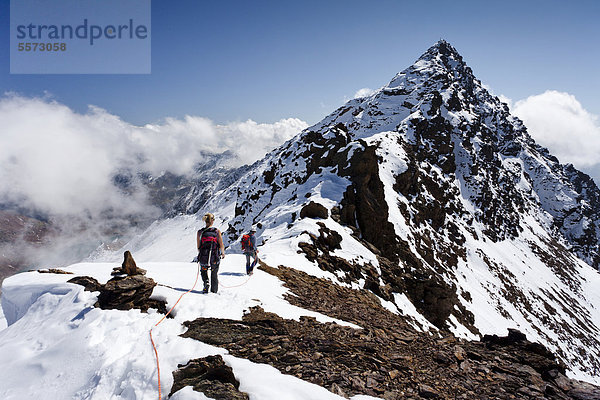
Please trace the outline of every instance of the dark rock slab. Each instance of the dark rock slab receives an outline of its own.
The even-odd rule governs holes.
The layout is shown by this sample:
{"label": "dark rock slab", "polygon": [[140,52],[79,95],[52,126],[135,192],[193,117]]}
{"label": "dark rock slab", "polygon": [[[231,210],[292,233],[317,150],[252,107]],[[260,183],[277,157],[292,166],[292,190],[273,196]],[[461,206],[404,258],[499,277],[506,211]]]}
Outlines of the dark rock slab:
{"label": "dark rock slab", "polygon": [[[139,309],[144,312],[147,312],[149,308],[157,309],[160,313],[167,314],[167,309],[166,304],[163,300],[149,299],[156,284],[153,279],[140,275],[132,276],[118,276],[113,278],[103,285],[93,278],[88,276],[82,276],[73,278],[67,282],[78,284],[84,286],[86,291],[99,291],[98,300],[94,306],[104,309],[113,309],[122,310]],[[173,318],[170,314],[168,317]]]}
{"label": "dark rock slab", "polygon": [[[127,310],[135,308],[146,312],[150,307],[157,308],[162,312],[157,305],[157,300],[151,300],[150,297],[154,288],[157,283],[152,279],[139,274],[134,276],[118,277],[114,277],[106,283],[100,291],[98,298],[98,306],[103,309],[110,309]],[[166,314],[166,306],[164,308]]]}
{"label": "dark rock slab", "polygon": [[301,209],[300,214],[300,218],[320,218],[324,219],[328,218],[328,210],[322,205],[313,201],[312,201],[306,205]]}
{"label": "dark rock slab", "polygon": [[103,285],[99,283],[96,279],[88,276],[78,276],[73,278],[66,282],[71,283],[78,284],[85,287],[85,290],[88,291],[92,292],[99,291],[103,288]]}
{"label": "dark rock slab", "polygon": [[249,400],[248,394],[239,391],[239,382],[236,378],[231,367],[227,366],[220,355],[215,355],[197,359],[191,359],[186,365],[179,364],[177,370],[173,372],[174,382],[169,396],[187,386],[192,386],[193,390],[204,393],[207,397],[216,399]]}

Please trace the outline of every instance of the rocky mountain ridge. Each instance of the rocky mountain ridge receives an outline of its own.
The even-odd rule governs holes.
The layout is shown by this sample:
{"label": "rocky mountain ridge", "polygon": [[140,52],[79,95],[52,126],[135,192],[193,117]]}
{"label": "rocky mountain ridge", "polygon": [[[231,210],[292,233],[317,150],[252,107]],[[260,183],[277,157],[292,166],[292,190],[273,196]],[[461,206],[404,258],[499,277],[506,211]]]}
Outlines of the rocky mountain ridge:
{"label": "rocky mountain ridge", "polygon": [[[273,268],[261,262],[259,270],[280,279],[289,290],[284,296],[293,305],[356,324],[352,326],[341,326],[334,322],[322,322],[313,317],[302,316],[297,320],[283,318],[258,306],[247,309],[241,320],[202,317],[182,323],[186,328],[181,337],[227,349],[231,355],[258,364],[266,364],[286,374],[325,388],[341,398],[361,395],[388,400],[434,398],[555,399],[600,400],[600,388],[587,383],[567,378],[565,365],[541,344],[530,342],[520,331],[509,329],[507,336],[485,335],[481,341],[467,341],[448,334],[424,333],[410,325],[403,317],[385,308],[378,297],[368,290],[343,287],[323,278],[317,278],[292,268],[283,267]],[[103,285],[92,277],[78,276],[67,281],[84,286],[86,291],[99,291],[98,300],[94,307],[124,311],[139,307],[146,313],[151,306],[164,315],[168,310],[163,303],[147,298],[156,283],[140,274],[130,254],[126,253],[123,267],[114,269],[112,275],[118,274]],[[215,398],[248,399],[234,370],[217,354],[179,364],[174,373],[169,397],[189,385],[194,390]],[[130,275],[123,277],[128,263],[132,264]],[[48,272],[62,274],[73,273],[57,270]]]}
{"label": "rocky mountain ridge", "polygon": [[[511,328],[520,329],[535,340],[544,343],[581,376],[594,377],[600,373],[600,318],[596,295],[590,284],[598,274],[600,225],[599,189],[589,177],[568,165],[563,165],[530,137],[522,122],[511,115],[508,107],[486,90],[452,45],[442,40],[434,45],[413,64],[372,95],[350,101],[245,170],[233,184],[213,192],[209,203],[191,195],[188,200],[200,214],[209,211],[218,215],[234,251],[240,234],[254,224],[264,239],[264,252],[279,252],[283,242],[303,253],[311,264],[340,284],[367,288],[400,310],[406,305],[405,298],[437,329],[448,330],[461,337],[474,338]],[[301,218],[302,211],[311,201],[326,209],[319,219]],[[143,240],[130,245],[145,249]]]}
{"label": "rocky mountain ridge", "polygon": [[[532,140],[522,122],[510,115],[508,107],[488,92],[451,44],[441,40],[376,93],[352,100],[250,166],[226,169],[216,156],[192,177],[120,175],[115,182],[126,192],[140,178],[151,190],[165,215],[126,245],[123,267],[113,268],[123,253],[98,252],[96,262],[104,257],[111,263],[82,263],[58,270],[20,274],[7,280],[2,302],[9,327],[2,331],[0,370],[29,371],[44,362],[39,379],[54,379],[67,359],[76,364],[85,353],[96,365],[79,364],[67,383],[55,388],[55,398],[86,396],[140,398],[155,394],[155,356],[161,356],[165,386],[177,400],[190,388],[215,397],[270,399],[283,392],[291,398],[402,398],[600,399],[600,311],[598,252],[600,192],[592,180],[569,165],[564,165]],[[204,212],[214,212],[227,244],[227,255],[222,262],[220,295],[188,291],[195,276],[195,236]],[[252,277],[244,276],[238,238],[253,225],[258,230],[261,264]],[[150,327],[187,292],[186,299],[156,331],[156,355],[138,334]],[[44,390],[14,381],[0,386],[3,395]]]}

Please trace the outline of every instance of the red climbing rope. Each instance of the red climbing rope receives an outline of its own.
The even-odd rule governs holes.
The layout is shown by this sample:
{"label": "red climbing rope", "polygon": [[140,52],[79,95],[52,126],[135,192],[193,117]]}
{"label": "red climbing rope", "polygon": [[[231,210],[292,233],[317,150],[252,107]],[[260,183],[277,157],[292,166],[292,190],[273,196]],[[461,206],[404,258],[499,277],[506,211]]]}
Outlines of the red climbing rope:
{"label": "red climbing rope", "polygon": [[[191,289],[181,295],[174,305],[171,308],[149,331],[150,339],[155,353],[157,366],[158,386],[158,400],[162,400],[161,380],[160,375],[160,367],[159,358],[157,350],[152,334],[152,329],[162,323],[165,318],[170,314],[182,298],[185,295],[193,291],[198,281],[200,273],[200,263],[198,263],[198,266],[196,278],[194,284]],[[225,288],[234,288],[242,286],[246,284],[250,279],[252,275],[249,275],[245,282],[238,285],[231,286],[219,285]],[[165,285],[161,285],[161,286],[169,287]]]}
{"label": "red climbing rope", "polygon": [[160,372],[160,368],[158,354],[157,349],[154,342],[152,334],[152,329],[162,323],[165,318],[169,315],[185,294],[190,293],[195,287],[198,281],[199,276],[200,272],[200,265],[198,262],[198,266],[196,278],[194,284],[191,289],[181,295],[175,304],[171,308],[149,331],[151,342],[155,353],[157,365],[158,385],[158,399],[161,400],[162,398],[161,385]]}
{"label": "red climbing rope", "polygon": [[[240,287],[244,285],[249,281],[252,276],[253,275],[249,274],[247,280],[242,283],[237,285],[231,286],[226,286],[221,284],[223,283],[219,283],[220,286],[224,288],[233,288]],[[252,267],[253,269],[258,262],[259,261],[257,257],[256,262],[254,262]]]}

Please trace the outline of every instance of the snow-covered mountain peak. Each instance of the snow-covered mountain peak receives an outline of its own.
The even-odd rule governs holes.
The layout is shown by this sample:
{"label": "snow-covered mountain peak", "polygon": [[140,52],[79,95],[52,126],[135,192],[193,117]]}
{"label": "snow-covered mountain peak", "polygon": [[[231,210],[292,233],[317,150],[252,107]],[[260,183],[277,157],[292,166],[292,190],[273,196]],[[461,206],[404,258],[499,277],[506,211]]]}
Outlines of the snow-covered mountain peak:
{"label": "snow-covered mountain peak", "polygon": [[[322,131],[341,123],[346,127],[353,138],[365,138],[382,131],[407,131],[406,124],[419,119],[434,119],[439,116],[452,125],[457,127],[475,122],[495,131],[496,134],[503,135],[505,130],[498,130],[495,124],[500,120],[511,125],[508,130],[519,131],[519,140],[528,141],[529,137],[520,120],[511,116],[507,107],[496,97],[491,95],[484,86],[474,75],[455,48],[445,41],[441,40],[428,49],[416,62],[396,75],[389,83],[368,96],[351,100],[314,126],[309,128],[310,131]],[[520,147],[513,143],[509,147]]]}
{"label": "snow-covered mountain peak", "polygon": [[472,72],[456,49],[444,40],[440,40],[419,57],[415,63],[394,77],[387,86],[388,89],[395,88],[405,87],[407,82],[405,78],[409,77],[409,83],[417,83],[416,79],[420,77],[422,81],[429,79],[442,79],[446,78],[453,79],[474,80]]}
{"label": "snow-covered mountain peak", "polygon": [[464,63],[462,57],[454,47],[450,43],[443,39],[440,39],[425,52],[419,59],[426,60],[436,59],[440,56],[448,57],[453,59],[460,63]]}
{"label": "snow-covered mountain peak", "polygon": [[[506,105],[487,91],[455,49],[441,40],[379,90],[368,96],[350,100],[314,126],[308,128],[252,165],[230,171],[209,167],[198,171],[197,185],[183,194],[170,219],[159,221],[125,247],[140,261],[189,261],[195,254],[195,233],[202,224],[198,218],[208,211],[215,214],[230,254],[240,251],[239,237],[252,226],[256,226],[261,260],[271,267],[285,266],[313,277],[326,278],[327,284],[362,290],[421,332],[452,334],[472,340],[487,334],[505,335],[508,328],[521,330],[531,339],[544,344],[563,361],[573,376],[600,384],[600,276],[594,268],[600,266],[600,192],[593,181],[570,165],[566,166],[532,140],[522,122],[511,115]],[[307,294],[297,298],[309,305],[320,301]]]}

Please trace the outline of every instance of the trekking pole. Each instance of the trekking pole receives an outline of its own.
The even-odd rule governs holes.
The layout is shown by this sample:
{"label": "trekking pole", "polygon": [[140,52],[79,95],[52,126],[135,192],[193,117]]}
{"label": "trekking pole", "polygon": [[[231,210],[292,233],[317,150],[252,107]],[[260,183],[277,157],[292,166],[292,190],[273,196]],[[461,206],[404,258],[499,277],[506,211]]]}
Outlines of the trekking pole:
{"label": "trekking pole", "polygon": [[[209,267],[210,266],[211,268],[211,277],[212,275],[212,268],[211,264],[212,250],[212,244],[211,247],[209,250],[209,256],[207,262]],[[206,290],[206,283],[205,281],[203,291]],[[207,268],[207,279],[208,277],[208,266]],[[213,283],[215,282],[211,282],[211,285],[215,284]],[[212,281],[212,278],[211,279]]]}

